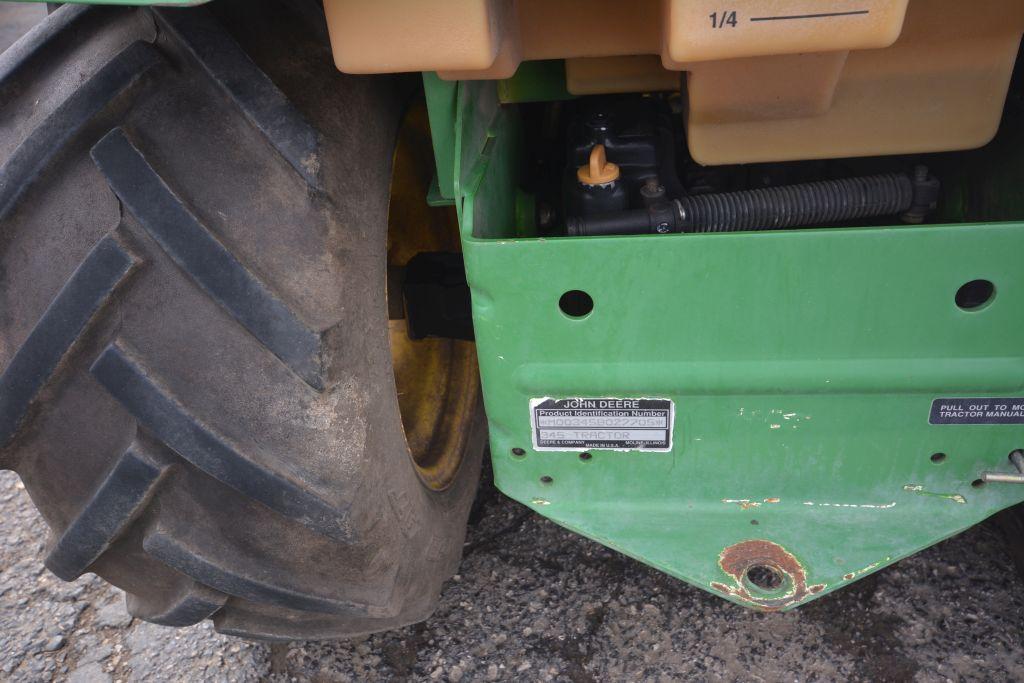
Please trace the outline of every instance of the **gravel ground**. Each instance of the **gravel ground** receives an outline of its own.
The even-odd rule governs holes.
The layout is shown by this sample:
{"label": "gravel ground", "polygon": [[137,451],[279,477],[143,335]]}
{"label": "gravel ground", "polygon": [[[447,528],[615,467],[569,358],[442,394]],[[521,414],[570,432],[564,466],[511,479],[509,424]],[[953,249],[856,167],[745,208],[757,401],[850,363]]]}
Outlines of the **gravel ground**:
{"label": "gravel ground", "polygon": [[427,623],[350,642],[255,644],[215,634],[208,624],[177,631],[130,620],[120,594],[91,575],[66,585],[41,567],[48,532],[14,473],[0,472],[0,677],[15,681],[64,680],[87,682],[189,680],[241,681],[510,680],[600,681],[607,680],[861,680],[865,681],[1024,680],[1024,597],[1000,532],[983,525],[790,614],[758,614],[739,608],[565,531],[485,486],[459,575],[447,585],[439,610]]}
{"label": "gravel ground", "polygon": [[[485,487],[469,536],[461,573],[448,584],[438,611],[427,623],[351,642],[257,645],[215,634],[208,624],[176,631],[135,621],[126,613],[122,594],[91,575],[64,584],[42,568],[48,532],[14,473],[0,474],[0,679],[13,681],[64,680],[77,682],[195,680],[231,681],[520,680],[596,681],[605,680],[861,680],[865,681],[1024,680],[1024,601],[1021,583],[1008,558],[1004,538],[990,526],[978,527],[790,614],[758,614],[739,608],[565,531]],[[42,6],[0,4],[0,52],[43,14]]]}

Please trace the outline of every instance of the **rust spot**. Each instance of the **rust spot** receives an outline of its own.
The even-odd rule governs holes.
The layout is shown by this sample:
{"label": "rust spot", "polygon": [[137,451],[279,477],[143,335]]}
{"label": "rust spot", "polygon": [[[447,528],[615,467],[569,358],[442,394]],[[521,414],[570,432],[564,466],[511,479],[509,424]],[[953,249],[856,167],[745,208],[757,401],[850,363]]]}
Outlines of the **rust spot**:
{"label": "rust spot", "polygon": [[853,579],[854,577],[855,579],[855,574],[851,572],[852,573],[848,573],[843,576],[843,579],[848,581]]}
{"label": "rust spot", "polygon": [[[711,588],[766,611],[777,611],[801,602],[809,595],[817,594],[824,590],[825,584],[807,585],[806,572],[796,557],[780,545],[767,540],[753,539],[744,541],[725,548],[719,556],[719,565],[725,573],[733,578],[734,585],[730,586],[719,582],[711,582]],[[785,577],[786,581],[780,592],[762,594],[752,593],[745,576],[751,568],[759,565],[770,568]]]}

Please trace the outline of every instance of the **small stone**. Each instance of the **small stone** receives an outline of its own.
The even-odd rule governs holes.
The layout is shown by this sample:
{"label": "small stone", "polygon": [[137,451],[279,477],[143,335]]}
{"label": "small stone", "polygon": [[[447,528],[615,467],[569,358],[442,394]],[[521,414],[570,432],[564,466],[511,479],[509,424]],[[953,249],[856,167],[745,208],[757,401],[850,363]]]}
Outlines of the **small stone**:
{"label": "small stone", "polygon": [[40,652],[50,652],[58,650],[63,647],[66,641],[64,635],[59,635],[50,638],[43,643],[40,647]]}
{"label": "small stone", "polygon": [[88,663],[101,662],[109,657],[113,652],[113,648],[107,643],[102,643],[85,651],[79,661],[82,664]]}
{"label": "small stone", "polygon": [[459,683],[462,679],[464,675],[463,669],[458,666],[453,666],[449,671],[448,679],[453,683]]}
{"label": "small stone", "polygon": [[107,604],[100,608],[96,614],[95,624],[99,627],[118,628],[124,628],[131,624],[132,618],[127,612],[123,604],[116,601]]}
{"label": "small stone", "polygon": [[68,683],[110,683],[111,677],[103,671],[100,664],[94,662],[79,667],[72,671],[68,677]]}
{"label": "small stone", "polygon": [[486,675],[488,681],[494,681],[498,680],[499,673],[497,665],[492,663],[488,667]]}

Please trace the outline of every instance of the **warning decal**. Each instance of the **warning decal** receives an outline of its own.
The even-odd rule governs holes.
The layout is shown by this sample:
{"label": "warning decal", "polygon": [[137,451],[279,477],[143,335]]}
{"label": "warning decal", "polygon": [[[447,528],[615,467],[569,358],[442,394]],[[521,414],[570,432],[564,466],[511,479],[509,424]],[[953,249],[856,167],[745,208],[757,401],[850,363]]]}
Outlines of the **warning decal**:
{"label": "warning decal", "polygon": [[546,397],[531,399],[530,407],[533,448],[541,451],[601,449],[624,451],[671,451],[674,422],[674,405],[671,400],[659,398],[573,398],[557,399]]}
{"label": "warning decal", "polygon": [[1014,398],[938,398],[933,401],[929,417],[929,424],[963,424],[986,425],[1009,424],[1024,424],[1024,396]]}

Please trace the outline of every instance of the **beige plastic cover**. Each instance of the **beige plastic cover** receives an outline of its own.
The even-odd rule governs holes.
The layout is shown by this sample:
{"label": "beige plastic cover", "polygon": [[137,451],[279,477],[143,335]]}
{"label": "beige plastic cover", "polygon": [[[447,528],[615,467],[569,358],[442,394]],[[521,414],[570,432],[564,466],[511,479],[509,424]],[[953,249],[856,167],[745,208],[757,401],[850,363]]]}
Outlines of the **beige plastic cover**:
{"label": "beige plastic cover", "polygon": [[420,0],[324,0],[336,62],[343,72],[364,73],[432,70],[449,79],[510,78],[523,60],[565,58],[569,92],[584,94],[677,89],[686,71],[688,143],[695,160],[712,164],[938,151],[978,147],[995,133],[1024,25],[1024,0],[730,0]]}

